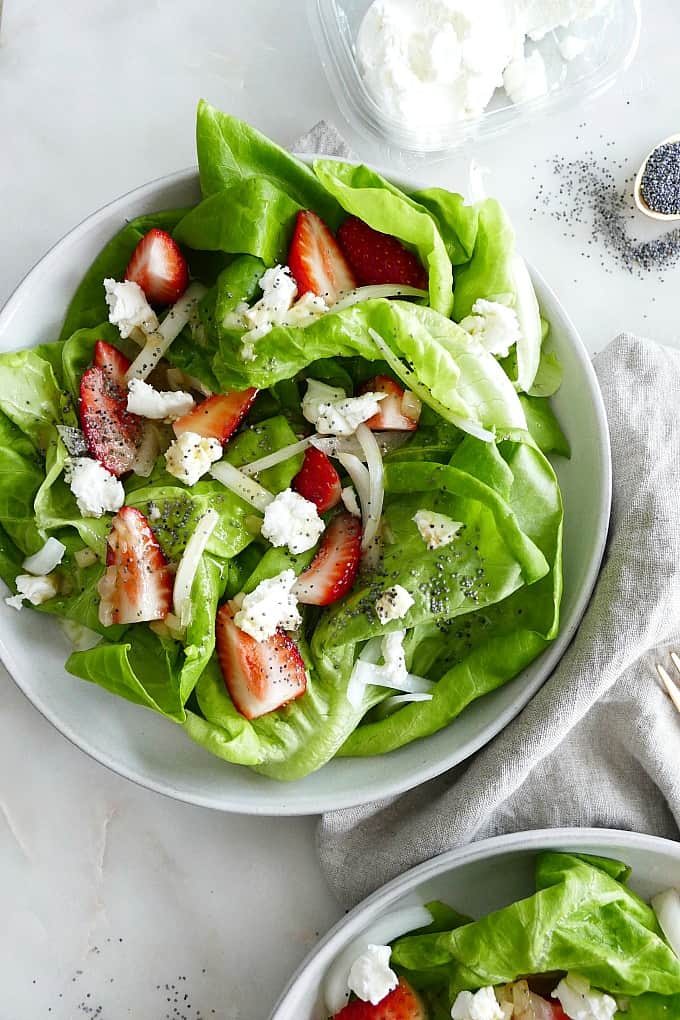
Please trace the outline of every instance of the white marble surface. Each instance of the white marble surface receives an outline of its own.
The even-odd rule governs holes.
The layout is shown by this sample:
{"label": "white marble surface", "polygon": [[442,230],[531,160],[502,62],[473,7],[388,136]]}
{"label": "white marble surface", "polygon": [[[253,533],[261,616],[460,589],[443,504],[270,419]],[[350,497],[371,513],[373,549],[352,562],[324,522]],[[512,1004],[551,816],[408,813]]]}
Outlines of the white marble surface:
{"label": "white marble surface", "polygon": [[[0,737],[0,971],[0,1020],[147,1017],[177,1017],[264,1020],[292,969],[340,912],[323,883],[314,855],[314,819],[270,820],[222,816],[166,800],[128,784],[86,758],[49,727],[6,678],[1,678]],[[90,211],[137,184],[193,162],[193,113],[199,95],[250,120],[282,142],[289,142],[322,116],[341,123],[314,52],[301,0],[202,1],[191,5],[177,0],[65,0],[6,0],[0,45],[0,201],[2,213],[0,301],[48,246]],[[648,0],[640,56],[615,89],[603,98],[476,149],[475,156],[492,170],[488,187],[505,201],[514,218],[524,251],[557,289],[593,352],[620,329],[629,328],[669,343],[677,342],[677,270],[637,280],[619,269],[607,274],[581,254],[589,240],[586,227],[567,237],[549,216],[529,216],[538,184],[551,181],[547,158],[559,152],[576,159],[586,150],[630,162],[631,171],[654,142],[678,130],[676,42],[680,31],[680,10],[674,0]],[[461,186],[467,153],[418,172],[433,183]],[[348,129],[349,138],[366,161],[379,155]]]}

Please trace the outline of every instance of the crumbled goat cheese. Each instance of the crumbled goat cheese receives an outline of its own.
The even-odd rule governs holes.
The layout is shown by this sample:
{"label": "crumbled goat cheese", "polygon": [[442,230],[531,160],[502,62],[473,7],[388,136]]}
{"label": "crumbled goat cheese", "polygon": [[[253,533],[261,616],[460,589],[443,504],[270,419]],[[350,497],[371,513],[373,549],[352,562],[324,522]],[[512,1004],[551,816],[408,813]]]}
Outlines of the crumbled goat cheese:
{"label": "crumbled goat cheese", "polygon": [[376,602],[375,609],[381,623],[385,624],[393,620],[402,619],[414,604],[414,599],[406,589],[397,584],[386,590]]}
{"label": "crumbled goat cheese", "polygon": [[65,469],[64,476],[72,491],[82,516],[87,517],[100,517],[106,512],[116,512],[124,505],[125,493],[122,483],[96,460],[86,457],[77,457],[68,459]]}
{"label": "crumbled goat cheese", "polygon": [[292,569],[287,569],[274,577],[262,580],[253,591],[243,597],[239,611],[234,616],[235,625],[258,641],[263,641],[271,637],[278,629],[293,630],[301,624],[301,617],[297,607],[297,600],[291,592],[296,582],[296,575]]}
{"label": "crumbled goat cheese", "polygon": [[464,991],[459,993],[451,1009],[451,1020],[504,1020],[505,1013],[497,1000],[492,986],[485,986],[474,992]]}
{"label": "crumbled goat cheese", "polygon": [[24,600],[28,600],[32,604],[36,606],[40,605],[57,595],[58,589],[56,580],[51,576],[36,576],[29,574],[21,574],[16,577],[15,582],[18,594],[5,598],[7,605],[20,611]]}
{"label": "crumbled goat cheese", "polygon": [[297,554],[312,548],[317,542],[325,527],[324,523],[319,516],[315,504],[296,493],[289,488],[279,493],[265,509],[261,533],[274,547],[287,546],[292,553]]}
{"label": "crumbled goat cheese", "polygon": [[391,946],[369,944],[361,955],[354,960],[350,969],[347,981],[349,991],[354,993],[361,1000],[376,1005],[398,986],[398,977],[389,965],[391,954]]}
{"label": "crumbled goat cheese", "polygon": [[509,354],[511,348],[520,339],[521,333],[517,316],[514,310],[503,304],[478,298],[474,303],[471,314],[460,321],[460,326],[481,342],[488,352],[494,355],[505,357]]}
{"label": "crumbled goat cheese", "polygon": [[109,321],[118,327],[122,338],[129,338],[136,329],[145,334],[151,333],[158,329],[159,324],[156,314],[150,306],[142,289],[136,282],[130,281],[119,282],[111,278],[106,278],[104,282],[106,302],[109,308]]}
{"label": "crumbled goat cheese", "polygon": [[128,382],[127,410],[131,413],[153,420],[175,420],[189,413],[196,403],[190,393],[181,390],[171,391],[159,391],[143,380],[134,378]]}
{"label": "crumbled goat cheese", "polygon": [[212,464],[221,459],[223,450],[218,440],[204,437],[190,431],[183,433],[171,443],[165,454],[167,471],[172,475],[189,486],[194,485],[210,468]]}
{"label": "crumbled goat cheese", "polygon": [[558,999],[564,1011],[571,1020],[613,1020],[617,1010],[617,1003],[612,997],[600,991],[591,988],[590,982],[577,974],[569,972],[565,978],[561,980],[551,997]]}
{"label": "crumbled goat cheese", "polygon": [[426,542],[428,549],[433,550],[450,544],[462,526],[461,522],[454,521],[448,516],[421,508],[412,518],[422,538]]}
{"label": "crumbled goat cheese", "polygon": [[348,436],[353,434],[358,426],[379,412],[378,402],[385,398],[388,394],[371,392],[355,397],[347,397],[344,390],[332,387],[313,379],[309,379],[305,396],[302,403],[303,416],[315,426],[318,433],[324,435]]}

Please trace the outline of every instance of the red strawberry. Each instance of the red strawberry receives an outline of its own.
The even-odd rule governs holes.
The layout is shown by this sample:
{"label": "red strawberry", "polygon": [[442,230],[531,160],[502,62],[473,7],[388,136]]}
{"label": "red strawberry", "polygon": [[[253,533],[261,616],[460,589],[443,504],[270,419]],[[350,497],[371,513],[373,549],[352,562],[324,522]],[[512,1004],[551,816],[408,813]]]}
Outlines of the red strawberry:
{"label": "red strawberry", "polygon": [[189,277],[187,263],[176,242],[167,232],[157,228],[153,228],[141,238],[135,249],[125,272],[125,279],[136,282],[143,290],[149,302],[153,305],[167,305],[176,302],[188,287]]}
{"label": "red strawberry", "polygon": [[123,506],[114,517],[108,538],[107,569],[98,585],[100,596],[99,618],[102,625],[125,624],[164,619],[170,610],[172,599],[173,579],[159,544],[146,518],[135,508]]}
{"label": "red strawberry", "polygon": [[359,568],[361,537],[361,523],[357,518],[346,512],[342,512],[332,519],[325,532],[319,549],[308,568],[299,576],[293,592],[301,603],[314,605],[328,605],[342,598],[353,586]]}
{"label": "red strawberry", "polygon": [[338,231],[338,241],[354,274],[360,285],[395,284],[427,289],[428,283],[427,274],[417,257],[405,248],[396,237],[376,231],[357,217],[351,216],[343,222]]}
{"label": "red strawberry", "polygon": [[90,453],[109,471],[118,476],[131,469],[141,436],[141,419],[127,411],[127,393],[114,382],[110,368],[104,369],[95,365],[86,370],[81,379],[79,407],[80,421]]}
{"label": "red strawberry", "polygon": [[245,391],[214,395],[202,401],[187,414],[174,422],[172,427],[177,437],[188,430],[206,438],[214,438],[223,443],[227,441],[239,425],[253,404],[257,393],[256,389],[252,388]]}
{"label": "red strawberry", "polygon": [[308,210],[298,212],[288,257],[288,264],[297,284],[300,297],[308,291],[324,298],[329,305],[337,301],[341,293],[352,290],[356,287],[356,280],[336,240],[328,227],[318,215]]}
{"label": "red strawberry", "polygon": [[397,987],[376,1005],[359,1000],[351,1002],[335,1015],[334,1020],[426,1020],[426,1014],[423,1004],[415,991],[402,977]]}
{"label": "red strawberry", "polygon": [[94,352],[94,365],[103,370],[109,382],[114,384],[122,390],[127,390],[127,380],[126,375],[131,363],[117,348],[102,340],[98,340],[95,345]]}
{"label": "red strawberry", "polygon": [[280,629],[267,640],[258,642],[234,624],[231,604],[225,604],[218,611],[216,621],[216,639],[218,658],[227,689],[236,709],[248,719],[254,719],[273,711],[300,697],[306,690],[307,678],[305,666],[295,642]]}
{"label": "red strawberry", "polygon": [[[379,402],[379,411],[364,423],[373,431],[387,430],[396,430],[413,431],[417,429],[421,410],[420,400],[410,391],[406,391],[396,382],[388,376],[380,375],[369,380],[360,387],[360,393],[372,392],[387,393],[386,397]],[[407,392],[408,396],[404,399]]]}
{"label": "red strawberry", "polygon": [[299,472],[292,481],[292,488],[302,496],[316,505],[319,514],[325,513],[340,502],[342,488],[339,475],[327,455],[311,445],[306,449],[303,465]]}

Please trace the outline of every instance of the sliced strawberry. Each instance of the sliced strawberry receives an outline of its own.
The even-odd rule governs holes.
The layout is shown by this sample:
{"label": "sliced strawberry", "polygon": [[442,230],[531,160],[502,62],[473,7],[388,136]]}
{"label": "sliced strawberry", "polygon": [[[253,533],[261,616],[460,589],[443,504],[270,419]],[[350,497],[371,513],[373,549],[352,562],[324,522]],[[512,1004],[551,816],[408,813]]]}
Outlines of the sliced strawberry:
{"label": "sliced strawberry", "polygon": [[357,518],[345,511],[333,518],[326,530],[319,549],[308,568],[299,576],[293,591],[300,602],[313,605],[328,605],[340,599],[351,589],[356,577],[360,561],[361,523]]}
{"label": "sliced strawberry", "polygon": [[172,599],[173,579],[157,539],[146,518],[135,508],[123,506],[114,517],[108,538],[107,569],[98,585],[100,596],[99,618],[102,625],[125,624],[164,619],[170,610]]}
{"label": "sliced strawberry", "polygon": [[315,504],[318,512],[322,514],[334,507],[340,502],[342,487],[339,474],[326,454],[311,446],[306,449],[303,465],[299,472],[292,481],[292,488],[300,495]]}
{"label": "sliced strawberry", "polygon": [[125,279],[136,282],[143,290],[149,303],[153,305],[167,305],[176,302],[188,287],[189,277],[187,263],[176,242],[167,232],[154,227],[140,240],[135,249],[125,272]]}
{"label": "sliced strawberry", "polygon": [[387,430],[416,431],[421,411],[421,405],[419,399],[410,391],[406,391],[396,382],[388,376],[380,375],[369,380],[360,387],[359,393],[375,392],[388,394],[379,403],[379,411],[364,423],[373,431]]}
{"label": "sliced strawberry", "polygon": [[427,289],[428,279],[426,272],[417,257],[405,248],[397,238],[375,230],[357,217],[350,216],[343,222],[338,231],[338,241],[355,277],[360,285],[394,284]]}
{"label": "sliced strawberry", "polygon": [[357,285],[353,274],[334,236],[323,220],[313,212],[305,210],[298,212],[288,257],[288,264],[297,284],[300,297],[308,291],[325,299],[328,304],[334,303],[342,293],[354,289]]}
{"label": "sliced strawberry", "polygon": [[305,666],[296,644],[290,637],[280,630],[267,640],[258,642],[234,624],[231,604],[225,604],[218,610],[216,622],[216,639],[218,658],[227,689],[236,709],[248,719],[254,719],[273,711],[300,697],[306,690],[307,678]]}
{"label": "sliced strawberry", "polygon": [[214,438],[223,444],[229,439],[250,409],[257,394],[257,390],[252,388],[245,391],[213,395],[195,406],[192,411],[175,421],[172,426],[176,436],[189,431],[207,438]]}
{"label": "sliced strawberry", "polygon": [[117,348],[102,340],[98,340],[95,345],[94,352],[94,365],[102,370],[109,381],[123,390],[127,390],[127,382],[126,375],[131,363]]}
{"label": "sliced strawberry", "polygon": [[359,1000],[352,1001],[334,1016],[333,1020],[426,1020],[427,1016],[423,1004],[415,991],[402,977],[397,987],[385,997],[376,1005]]}
{"label": "sliced strawberry", "polygon": [[118,476],[130,470],[134,461],[141,436],[142,424],[138,416],[131,414],[127,411],[127,393],[113,381],[109,371],[95,365],[86,370],[81,379],[80,388],[79,413],[81,424],[90,453],[109,471]]}

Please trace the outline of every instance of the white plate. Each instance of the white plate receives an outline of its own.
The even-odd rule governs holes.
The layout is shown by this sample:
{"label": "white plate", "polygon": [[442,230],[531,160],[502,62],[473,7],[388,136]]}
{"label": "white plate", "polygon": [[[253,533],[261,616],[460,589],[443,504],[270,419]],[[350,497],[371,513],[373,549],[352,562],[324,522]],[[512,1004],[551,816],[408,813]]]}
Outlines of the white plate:
{"label": "white plate", "polygon": [[[301,815],[362,803],[412,788],[462,761],[486,743],[521,710],[560,660],[576,629],[595,583],[605,544],[611,502],[611,464],[606,416],[597,382],[586,349],[553,293],[536,272],[532,273],[542,311],[551,322],[553,344],[564,367],[564,383],[555,398],[555,408],[572,444],[572,460],[557,459],[556,465],[565,501],[565,533],[564,594],[561,633],[549,649],[515,680],[472,704],[453,724],[438,733],[389,754],[370,758],[333,760],[317,773],[286,785],[213,757],[167,720],[67,674],[63,666],[70,649],[57,621],[27,610],[18,613],[0,603],[0,657],[29,701],[67,738],[102,764],[143,786],[187,802],[244,814]],[[120,198],[90,216],[55,245],[23,280],[0,314],[0,351],[14,350],[56,338],[69,299],[96,254],[127,220],[147,212],[196,203],[200,196],[196,171],[191,169],[153,181]]]}
{"label": "white plate", "polygon": [[477,918],[534,893],[533,869],[536,852],[545,849],[583,852],[622,860],[632,868],[631,887],[647,900],[657,892],[680,883],[680,845],[667,839],[617,830],[564,828],[537,830],[488,839],[441,855],[407,872],[370,896],[350,912],[331,930],[302,964],[275,1007],[269,1020],[328,1020],[322,998],[323,980],[330,965],[344,948],[386,913],[401,907],[441,900],[467,915]]}

